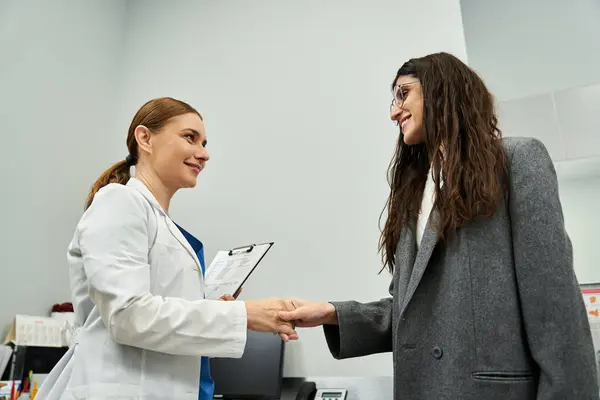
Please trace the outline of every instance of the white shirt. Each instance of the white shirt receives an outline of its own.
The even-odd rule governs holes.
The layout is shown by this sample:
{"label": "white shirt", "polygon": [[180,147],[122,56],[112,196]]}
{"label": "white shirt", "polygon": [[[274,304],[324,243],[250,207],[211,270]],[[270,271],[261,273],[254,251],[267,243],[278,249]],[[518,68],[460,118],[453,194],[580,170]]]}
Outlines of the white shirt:
{"label": "white shirt", "polygon": [[420,246],[424,231],[432,209],[434,201],[434,183],[432,175],[432,171],[430,171],[427,176],[427,180],[425,186],[420,211],[417,222],[416,237],[417,248],[421,247]]}

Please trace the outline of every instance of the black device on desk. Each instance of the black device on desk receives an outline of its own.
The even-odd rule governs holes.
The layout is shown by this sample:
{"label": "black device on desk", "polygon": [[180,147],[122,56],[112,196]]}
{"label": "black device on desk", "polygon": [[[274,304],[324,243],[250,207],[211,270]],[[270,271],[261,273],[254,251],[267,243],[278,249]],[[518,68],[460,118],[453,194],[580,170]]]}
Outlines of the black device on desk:
{"label": "black device on desk", "polygon": [[284,341],[278,336],[271,333],[248,331],[246,347],[241,359],[223,358],[211,358],[210,363],[211,374],[215,384],[214,396],[227,400],[249,399],[256,400],[279,399],[281,395],[283,374],[284,350]]}
{"label": "black device on desk", "polygon": [[296,400],[346,400],[347,396],[347,389],[317,389],[315,382],[307,381],[302,384],[298,391],[296,396]]}

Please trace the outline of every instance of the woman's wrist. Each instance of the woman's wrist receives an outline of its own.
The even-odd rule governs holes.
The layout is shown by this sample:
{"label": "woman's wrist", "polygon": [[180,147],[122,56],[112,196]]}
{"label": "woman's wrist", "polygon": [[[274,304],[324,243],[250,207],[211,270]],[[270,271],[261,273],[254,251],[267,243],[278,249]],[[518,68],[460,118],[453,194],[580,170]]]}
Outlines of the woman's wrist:
{"label": "woman's wrist", "polygon": [[326,303],[327,305],[327,313],[326,324],[331,325],[338,325],[338,321],[337,312],[335,306],[331,303]]}

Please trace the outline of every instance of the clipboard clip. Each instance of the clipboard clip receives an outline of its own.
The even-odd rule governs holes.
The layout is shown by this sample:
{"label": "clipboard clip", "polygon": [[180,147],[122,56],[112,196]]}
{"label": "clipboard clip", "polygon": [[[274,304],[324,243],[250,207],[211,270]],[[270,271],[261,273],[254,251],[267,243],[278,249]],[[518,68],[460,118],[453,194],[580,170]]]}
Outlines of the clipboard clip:
{"label": "clipboard clip", "polygon": [[255,246],[254,244],[249,246],[244,246],[236,248],[229,250],[229,251],[228,255],[231,256],[234,254],[238,254],[242,252],[251,253]]}

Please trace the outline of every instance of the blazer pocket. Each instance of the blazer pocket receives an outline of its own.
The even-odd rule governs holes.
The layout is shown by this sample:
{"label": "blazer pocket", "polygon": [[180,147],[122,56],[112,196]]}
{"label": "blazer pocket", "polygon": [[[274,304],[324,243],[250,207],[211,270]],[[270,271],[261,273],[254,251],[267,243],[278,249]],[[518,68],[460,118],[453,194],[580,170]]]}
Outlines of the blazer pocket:
{"label": "blazer pocket", "polygon": [[472,377],[475,381],[486,382],[496,382],[501,383],[503,382],[508,383],[527,382],[533,380],[534,376],[533,373],[524,371],[525,372],[513,371],[508,372],[502,371],[488,371],[484,372],[473,372]]}

